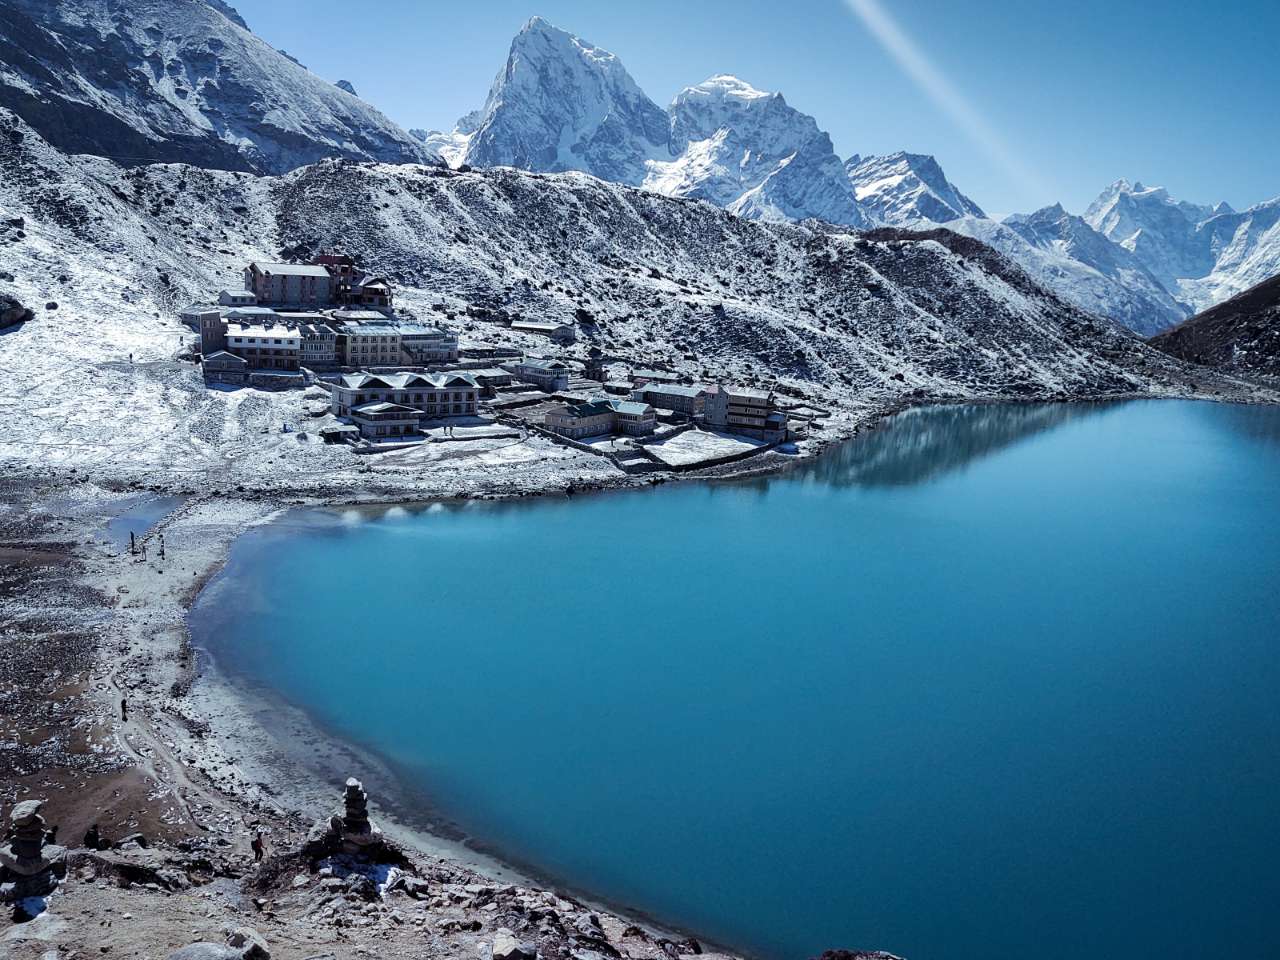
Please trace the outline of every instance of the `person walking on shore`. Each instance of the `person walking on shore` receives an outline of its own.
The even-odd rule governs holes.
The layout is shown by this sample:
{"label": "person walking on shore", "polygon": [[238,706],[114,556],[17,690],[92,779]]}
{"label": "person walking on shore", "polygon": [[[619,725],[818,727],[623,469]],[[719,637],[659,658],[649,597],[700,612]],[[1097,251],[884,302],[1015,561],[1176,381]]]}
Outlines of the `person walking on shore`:
{"label": "person walking on shore", "polygon": [[263,859],[264,851],[264,841],[262,831],[258,829],[251,843],[251,847],[253,851],[255,862],[259,862]]}
{"label": "person walking on shore", "polygon": [[127,697],[122,696],[120,704],[121,716],[122,722],[128,722],[128,708]]}

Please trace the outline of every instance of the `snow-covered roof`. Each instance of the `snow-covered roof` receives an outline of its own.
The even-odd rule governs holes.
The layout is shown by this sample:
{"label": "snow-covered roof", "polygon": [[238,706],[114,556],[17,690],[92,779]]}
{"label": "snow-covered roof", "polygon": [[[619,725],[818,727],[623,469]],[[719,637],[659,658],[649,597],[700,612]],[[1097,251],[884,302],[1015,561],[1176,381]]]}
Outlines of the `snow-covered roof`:
{"label": "snow-covered roof", "polygon": [[413,408],[390,402],[372,402],[353,408],[352,413],[359,414],[401,413],[409,417],[415,417],[420,415],[419,411]]}
{"label": "snow-covered roof", "polygon": [[432,374],[410,373],[371,374],[364,372],[343,374],[340,380],[341,385],[349,389],[408,389],[416,387],[426,387],[438,389],[461,386],[474,388],[478,386],[474,376],[462,373],[440,373]]}
{"label": "snow-covered roof", "polygon": [[302,336],[297,328],[280,325],[267,326],[260,324],[248,324],[231,322],[227,326],[227,335],[260,339],[272,339],[299,340]]}
{"label": "snow-covered roof", "polygon": [[279,315],[272,308],[257,306],[247,306],[245,307],[239,307],[226,311],[225,315],[227,319],[273,318]]}
{"label": "snow-covered roof", "polygon": [[254,262],[249,267],[256,267],[260,272],[276,275],[325,278],[329,278],[329,273],[324,267],[310,264],[272,263],[266,262]]}
{"label": "snow-covered roof", "polygon": [[240,357],[223,350],[218,350],[204,358],[205,363],[215,360],[222,362],[232,361],[238,365],[247,365],[247,361]]}
{"label": "snow-covered roof", "polygon": [[636,392],[653,393],[694,398],[703,395],[707,392],[706,388],[658,382],[651,382],[635,388]]}

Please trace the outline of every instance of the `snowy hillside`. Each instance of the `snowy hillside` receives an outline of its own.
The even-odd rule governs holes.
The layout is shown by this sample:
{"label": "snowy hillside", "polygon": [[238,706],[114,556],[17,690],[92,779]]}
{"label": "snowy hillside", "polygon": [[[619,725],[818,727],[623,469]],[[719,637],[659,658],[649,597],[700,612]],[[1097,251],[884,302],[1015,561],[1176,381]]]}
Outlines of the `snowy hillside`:
{"label": "snowy hillside", "polygon": [[252,476],[264,469],[330,476],[333,461],[315,453],[262,460],[260,433],[300,416],[301,395],[206,391],[195,367],[172,359],[185,334],[174,311],[235,280],[244,262],[293,250],[337,246],[382,269],[399,285],[399,304],[457,327],[466,342],[506,342],[546,351],[547,341],[510,332],[503,321],[519,315],[577,320],[581,338],[568,355],[583,358],[590,347],[635,366],[663,363],[699,376],[773,384],[833,408],[833,425],[903,398],[1053,397],[1185,391],[1183,368],[1130,336],[1065,305],[985,246],[943,231],[923,236],[891,231],[856,237],[819,225],[762,224],[738,218],[705,202],[671,199],[578,174],[542,175],[504,169],[460,173],[429,166],[322,162],[277,178],[164,164],[124,170],[102,159],[64,157],[13,115],[0,112],[0,137],[13,148],[0,153],[0,224],[22,222],[0,238],[13,281],[0,280],[0,291],[36,308],[36,318],[0,336],[0,366],[9,374],[0,402],[6,421],[0,460],[93,463],[96,469],[137,477],[158,469]]}
{"label": "snowy hillside", "polygon": [[845,164],[846,174],[853,185],[857,202],[868,217],[877,222],[890,225],[903,225],[925,221],[943,223],[963,217],[985,218],[987,214],[949,182],[935,159],[931,156],[899,152],[885,156],[864,158],[854,155]]}
{"label": "snowy hillside", "polygon": [[179,161],[217,168],[279,173],[330,155],[390,161],[422,161],[431,155],[421,144],[364,101],[316,75],[253,35],[230,6],[215,0],[0,0],[0,105],[15,111],[63,151],[116,157],[124,162]]}

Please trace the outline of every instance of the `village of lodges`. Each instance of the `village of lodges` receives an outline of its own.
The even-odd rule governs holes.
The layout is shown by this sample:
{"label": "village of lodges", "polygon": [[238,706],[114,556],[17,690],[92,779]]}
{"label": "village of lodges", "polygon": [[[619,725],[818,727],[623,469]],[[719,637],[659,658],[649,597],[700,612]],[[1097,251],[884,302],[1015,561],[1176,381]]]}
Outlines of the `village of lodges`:
{"label": "village of lodges", "polygon": [[[324,253],[304,263],[251,262],[243,271],[243,288],[219,291],[216,304],[188,306],[180,318],[199,334],[199,357],[206,383],[213,388],[323,388],[329,401],[309,408],[312,415],[327,418],[316,432],[328,442],[348,442],[365,454],[430,440],[440,442],[538,434],[612,458],[623,468],[685,467],[705,460],[746,455],[793,440],[813,422],[813,412],[784,409],[774,391],[688,382],[675,372],[627,368],[621,373],[593,347],[586,362],[553,356],[534,356],[513,346],[479,342],[460,346],[459,334],[395,308],[393,286],[387,278],[360,270],[350,256]],[[573,327],[553,321],[512,323],[513,333],[539,335],[563,348],[574,341]],[[666,440],[671,440],[672,461],[661,458]],[[692,443],[698,435],[717,436],[716,442]],[[672,438],[691,430],[697,434],[681,441]]]}

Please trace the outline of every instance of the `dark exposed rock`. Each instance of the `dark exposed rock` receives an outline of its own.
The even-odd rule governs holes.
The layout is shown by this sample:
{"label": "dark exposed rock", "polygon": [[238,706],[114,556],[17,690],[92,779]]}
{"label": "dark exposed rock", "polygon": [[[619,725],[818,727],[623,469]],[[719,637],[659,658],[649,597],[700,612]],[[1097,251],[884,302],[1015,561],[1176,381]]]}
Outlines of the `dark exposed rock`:
{"label": "dark exposed rock", "polygon": [[34,317],[34,312],[15,298],[4,294],[0,294],[0,330],[29,321]]}

